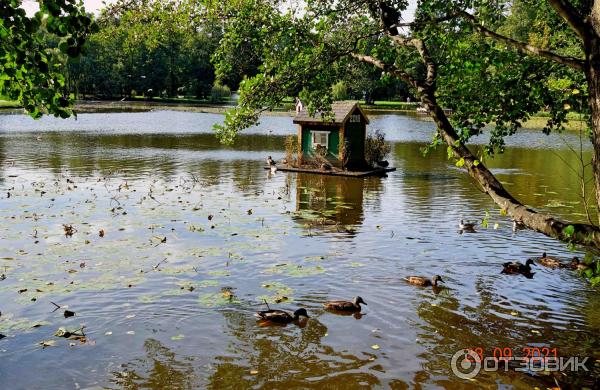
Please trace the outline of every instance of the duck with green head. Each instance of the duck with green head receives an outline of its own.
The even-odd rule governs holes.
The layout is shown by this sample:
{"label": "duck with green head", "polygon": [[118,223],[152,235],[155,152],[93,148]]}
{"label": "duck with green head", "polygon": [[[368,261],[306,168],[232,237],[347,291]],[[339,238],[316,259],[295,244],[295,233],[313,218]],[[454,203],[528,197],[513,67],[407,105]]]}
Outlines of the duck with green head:
{"label": "duck with green head", "polygon": [[501,273],[506,274],[515,274],[530,275],[534,275],[531,271],[531,265],[535,265],[534,260],[532,259],[528,259],[525,265],[519,262],[507,262],[503,264],[503,269]]}
{"label": "duck with green head", "polygon": [[356,296],[352,301],[344,301],[342,300],[325,302],[323,305],[326,310],[334,311],[347,312],[360,312],[361,308],[360,304],[368,305],[360,296]]}
{"label": "duck with green head", "polygon": [[261,320],[270,322],[278,324],[286,324],[298,321],[301,316],[308,318],[309,317],[305,308],[299,308],[292,314],[282,310],[270,309],[262,311],[255,313],[255,316]]}

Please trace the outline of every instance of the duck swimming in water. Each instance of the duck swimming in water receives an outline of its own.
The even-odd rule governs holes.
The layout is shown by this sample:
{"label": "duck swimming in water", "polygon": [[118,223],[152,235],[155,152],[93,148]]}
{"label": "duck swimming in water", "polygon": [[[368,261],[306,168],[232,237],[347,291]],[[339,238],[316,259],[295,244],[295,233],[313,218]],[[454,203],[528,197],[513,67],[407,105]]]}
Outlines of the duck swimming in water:
{"label": "duck swimming in water", "polygon": [[545,251],[542,255],[541,257],[537,259],[540,264],[546,267],[551,268],[556,268],[563,267],[563,264],[557,259],[552,257],[548,257]]}
{"label": "duck swimming in water", "polygon": [[262,311],[255,313],[255,316],[264,321],[280,324],[286,324],[297,321],[299,320],[300,316],[309,317],[305,308],[300,308],[295,311],[292,315],[287,312],[282,310],[270,309]]}
{"label": "duck swimming in water", "polygon": [[462,233],[462,231],[471,232],[475,232],[475,229],[476,223],[472,222],[465,222],[465,221],[461,219],[459,225],[459,229]]}
{"label": "duck swimming in water", "polygon": [[578,257],[574,257],[571,261],[568,266],[568,268],[575,270],[585,270],[589,268],[589,266],[585,264],[581,263]]}
{"label": "duck swimming in water", "polygon": [[519,262],[507,262],[503,264],[503,269],[501,273],[506,274],[513,274],[534,275],[531,271],[531,265],[535,264],[533,259],[528,259],[525,265]]}
{"label": "duck swimming in water", "polygon": [[522,222],[521,221],[513,220],[513,224],[512,228],[513,232],[517,232],[515,231],[526,229],[526,225]]}
{"label": "duck swimming in water", "polygon": [[360,296],[356,296],[352,301],[341,301],[343,300],[335,301],[329,301],[324,303],[323,305],[326,310],[336,311],[351,312],[360,312],[361,308],[360,304],[368,305]]}
{"label": "duck swimming in water", "polygon": [[408,282],[408,283],[420,286],[426,287],[430,286],[437,287],[437,283],[440,282],[444,283],[443,279],[439,275],[435,275],[430,279],[420,276],[410,276],[404,279]]}

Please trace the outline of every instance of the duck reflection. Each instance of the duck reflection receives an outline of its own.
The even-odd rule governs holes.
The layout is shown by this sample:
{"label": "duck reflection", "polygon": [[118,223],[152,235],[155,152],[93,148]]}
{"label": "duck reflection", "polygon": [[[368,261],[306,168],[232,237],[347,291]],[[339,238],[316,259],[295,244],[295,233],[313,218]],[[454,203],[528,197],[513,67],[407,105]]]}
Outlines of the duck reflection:
{"label": "duck reflection", "polygon": [[209,378],[209,388],[242,388],[266,386],[270,388],[355,388],[376,386],[380,384],[377,377],[368,372],[368,366],[372,363],[367,356],[363,358],[351,355],[346,352],[339,352],[328,346],[324,339],[328,332],[327,327],[320,322],[318,318],[312,317],[306,321],[304,327],[290,326],[286,328],[274,327],[257,327],[251,316],[244,312],[230,311],[223,313],[226,323],[226,330],[234,339],[227,350],[215,358],[215,371]]}
{"label": "duck reflection", "polygon": [[307,174],[296,174],[296,211],[294,215],[295,220],[305,226],[310,234],[321,232],[339,232],[352,236],[356,235],[356,227],[362,224],[364,217],[363,205],[365,192],[376,195],[368,199],[378,201],[381,190],[381,178],[366,179]]}
{"label": "duck reflection", "polygon": [[129,389],[189,389],[194,388],[194,369],[189,360],[177,358],[177,355],[159,341],[154,339],[147,339],[144,343],[145,357],[141,357],[131,362],[122,365],[122,370],[112,373],[113,375],[111,382],[122,388]]}

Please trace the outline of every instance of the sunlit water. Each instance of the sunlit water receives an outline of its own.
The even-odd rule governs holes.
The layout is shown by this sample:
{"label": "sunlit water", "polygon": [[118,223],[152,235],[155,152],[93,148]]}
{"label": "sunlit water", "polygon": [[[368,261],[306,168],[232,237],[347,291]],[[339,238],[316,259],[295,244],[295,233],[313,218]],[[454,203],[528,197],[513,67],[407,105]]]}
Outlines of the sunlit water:
{"label": "sunlit water", "polygon": [[[0,116],[0,274],[7,276],[0,284],[0,341],[0,389],[147,388],[353,388],[368,387],[525,388],[555,386],[554,376],[519,372],[482,373],[471,381],[460,380],[451,372],[450,359],[459,349],[480,347],[490,356],[495,348],[511,348],[516,355],[529,346],[557,348],[559,356],[597,356],[600,324],[598,295],[573,271],[538,268],[533,279],[500,274],[502,263],[540,255],[543,251],[567,259],[575,255],[563,244],[531,231],[512,232],[511,224],[465,174],[447,159],[444,147],[423,158],[420,150],[433,135],[433,123],[414,117],[390,115],[373,116],[370,129],[381,128],[394,145],[389,163],[399,169],[385,178],[352,179],[278,172],[272,175],[263,169],[266,156],[283,157],[283,137],[296,131],[289,116],[271,116],[239,138],[235,147],[222,147],[209,131],[222,115],[161,111],[144,113],[80,114],[77,121],[46,118],[36,122],[22,115]],[[526,131],[510,139],[507,152],[488,163],[514,195],[533,207],[585,221],[585,214],[578,192],[579,179],[557,155],[577,169],[577,158],[565,145],[578,145],[577,135],[545,136],[539,132]],[[311,316],[305,326],[258,327],[253,314],[266,298],[271,306],[292,310],[305,306]],[[360,319],[323,312],[321,303],[329,299],[351,299],[358,294],[368,303]],[[446,283],[441,291],[407,285],[402,278],[412,275],[442,275]],[[581,379],[592,389],[596,374],[557,374],[557,383],[576,387]],[[488,212],[489,225],[472,234],[458,234],[459,219],[483,220]],[[74,330],[85,326],[86,343],[53,336],[58,327]],[[72,225],[75,234],[67,238],[63,225]],[[64,319],[65,307],[77,314]],[[56,344],[42,349],[42,341]]]}

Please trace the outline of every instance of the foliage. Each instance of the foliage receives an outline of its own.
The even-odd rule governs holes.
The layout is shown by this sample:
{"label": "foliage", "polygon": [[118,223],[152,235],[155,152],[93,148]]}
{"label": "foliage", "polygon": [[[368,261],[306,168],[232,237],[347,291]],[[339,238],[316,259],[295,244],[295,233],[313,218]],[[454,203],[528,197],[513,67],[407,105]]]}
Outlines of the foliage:
{"label": "foliage", "polygon": [[287,163],[292,166],[296,165],[296,155],[298,151],[298,138],[293,135],[288,135],[285,139],[284,143],[285,147],[286,159]]}
{"label": "foliage", "polygon": [[78,94],[106,97],[129,97],[139,94],[149,97],[155,96],[209,98],[215,78],[210,58],[220,38],[220,28],[210,23],[194,20],[195,8],[185,1],[127,1],[123,0],[113,4],[104,10],[99,18],[100,32],[92,36],[86,48],[87,54],[80,61],[68,63],[68,73],[72,90]]}
{"label": "foliage", "polygon": [[91,18],[80,4],[74,0],[52,0],[40,1],[40,10],[31,17],[27,16],[19,0],[0,2],[0,95],[6,95],[10,100],[19,101],[32,117],[39,118],[44,112],[65,118],[71,115],[69,95],[66,86],[61,64],[65,57],[75,58],[81,54],[84,43],[88,36],[96,27]]}
{"label": "foliage", "polygon": [[340,81],[338,82],[332,86],[332,95],[333,99],[338,101],[343,100],[347,100],[349,96],[348,91],[347,85],[344,81]]}
{"label": "foliage", "polygon": [[365,158],[367,162],[370,166],[374,166],[378,162],[383,161],[391,151],[391,146],[385,140],[385,135],[381,130],[377,129],[376,131],[367,135],[365,145]]}
{"label": "foliage", "polygon": [[211,103],[219,103],[228,98],[231,96],[231,90],[226,86],[220,85],[219,83],[215,83],[211,90],[210,99]]}

